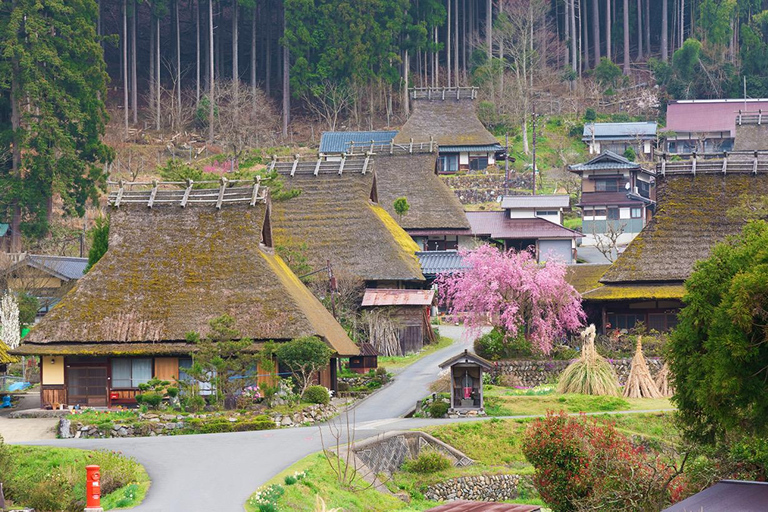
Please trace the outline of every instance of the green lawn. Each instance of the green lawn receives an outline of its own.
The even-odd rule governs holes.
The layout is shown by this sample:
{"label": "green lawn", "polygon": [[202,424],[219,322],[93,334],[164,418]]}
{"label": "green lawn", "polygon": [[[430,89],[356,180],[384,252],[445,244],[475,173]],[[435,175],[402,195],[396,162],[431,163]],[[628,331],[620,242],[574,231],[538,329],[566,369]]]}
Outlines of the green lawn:
{"label": "green lawn", "polygon": [[453,339],[441,336],[437,343],[427,345],[419,352],[403,356],[381,357],[378,358],[379,367],[384,367],[391,372],[396,372],[412,364],[418,360],[443,348],[450,346],[454,341]]}
{"label": "green lawn", "polygon": [[102,506],[105,510],[136,507],[143,500],[150,485],[149,477],[144,468],[132,458],[125,457],[115,452],[30,446],[14,446],[0,445],[0,449],[9,457],[7,468],[3,472],[5,496],[18,507],[24,506],[41,510],[75,510],[85,499],[85,466],[95,464],[101,466]]}

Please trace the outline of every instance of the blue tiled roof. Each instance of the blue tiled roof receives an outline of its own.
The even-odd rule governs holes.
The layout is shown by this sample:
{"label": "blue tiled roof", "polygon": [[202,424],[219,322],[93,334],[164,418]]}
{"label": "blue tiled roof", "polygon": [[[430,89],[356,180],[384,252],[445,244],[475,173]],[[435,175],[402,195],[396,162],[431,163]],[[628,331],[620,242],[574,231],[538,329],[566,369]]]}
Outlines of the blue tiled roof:
{"label": "blue tiled roof", "polygon": [[606,150],[586,163],[570,165],[569,169],[573,171],[597,170],[608,169],[640,169],[641,167],[638,163],[630,161],[626,158],[608,150]]}
{"label": "blue tiled roof", "polygon": [[87,258],[59,256],[41,255],[27,255],[23,263],[50,273],[66,280],[76,280],[83,276],[88,260]]}
{"label": "blue tiled roof", "polygon": [[324,132],[321,137],[319,152],[326,154],[343,153],[348,151],[351,142],[362,145],[362,144],[369,143],[373,140],[375,144],[382,144],[389,143],[397,133],[397,131],[336,131],[332,132]]}
{"label": "blue tiled roof", "polygon": [[458,146],[460,145],[453,146],[445,145],[439,146],[439,150],[441,153],[464,152],[484,152],[499,151],[505,148],[499,144],[492,144],[490,145],[470,145]]}
{"label": "blue tiled roof", "polygon": [[0,237],[2,237],[6,235],[9,229],[9,224],[4,223],[0,223]]}
{"label": "blue tiled roof", "polygon": [[446,250],[442,251],[420,251],[415,254],[419,260],[422,269],[422,273],[426,276],[434,276],[442,272],[448,272],[455,271],[467,268],[458,252],[454,250]]}
{"label": "blue tiled roof", "polygon": [[657,123],[651,121],[647,122],[606,123],[585,123],[583,130],[583,140],[587,141],[591,139],[593,135],[593,129],[595,139],[606,140],[619,140],[634,139],[638,138],[643,139],[655,139],[657,131]]}

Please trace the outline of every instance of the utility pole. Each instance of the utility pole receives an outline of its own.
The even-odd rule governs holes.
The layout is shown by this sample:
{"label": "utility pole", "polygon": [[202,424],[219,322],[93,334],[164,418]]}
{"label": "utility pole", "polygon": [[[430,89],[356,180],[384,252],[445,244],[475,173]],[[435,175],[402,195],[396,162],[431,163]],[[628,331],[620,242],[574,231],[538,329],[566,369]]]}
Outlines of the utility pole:
{"label": "utility pole", "polygon": [[537,130],[536,132],[537,124],[537,116],[535,108],[535,103],[532,103],[532,135],[533,139],[532,156],[532,168],[533,180],[532,195],[536,196],[536,156]]}
{"label": "utility pole", "polygon": [[508,195],[509,168],[509,147],[508,134],[505,134],[505,171],[504,192],[504,196]]}
{"label": "utility pole", "polygon": [[335,301],[335,296],[337,289],[337,282],[335,277],[333,271],[330,261],[331,260],[327,260],[327,268],[329,280],[329,284],[331,299],[331,304],[332,314],[335,319],[339,319],[337,317]]}

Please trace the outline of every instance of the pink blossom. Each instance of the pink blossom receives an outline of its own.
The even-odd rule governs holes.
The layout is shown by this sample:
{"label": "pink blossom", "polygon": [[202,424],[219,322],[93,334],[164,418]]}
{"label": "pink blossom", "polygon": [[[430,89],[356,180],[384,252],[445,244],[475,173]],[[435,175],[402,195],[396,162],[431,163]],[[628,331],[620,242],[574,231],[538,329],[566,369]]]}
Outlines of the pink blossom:
{"label": "pink blossom", "polygon": [[540,264],[535,259],[531,251],[502,251],[489,245],[482,245],[476,249],[460,251],[467,269],[456,273],[440,275],[437,280],[441,303],[447,307],[450,315],[463,314],[465,325],[475,332],[488,323],[503,329],[514,338],[522,328],[526,337],[545,354],[549,353],[555,340],[580,327],[586,317],[581,306],[580,294],[565,280],[566,266],[560,262],[552,260]]}

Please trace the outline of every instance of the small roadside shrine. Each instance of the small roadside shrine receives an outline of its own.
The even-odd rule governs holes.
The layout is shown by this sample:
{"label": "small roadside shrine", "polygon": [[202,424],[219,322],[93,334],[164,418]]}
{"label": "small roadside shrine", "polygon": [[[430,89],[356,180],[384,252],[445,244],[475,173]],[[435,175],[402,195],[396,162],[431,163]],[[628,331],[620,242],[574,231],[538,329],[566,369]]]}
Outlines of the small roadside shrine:
{"label": "small roadside shrine", "polygon": [[482,378],[483,370],[488,371],[492,369],[492,363],[465,349],[463,352],[438,365],[442,369],[449,368],[451,379],[451,406],[448,412],[467,412],[473,410],[482,411],[484,406],[483,399]]}

